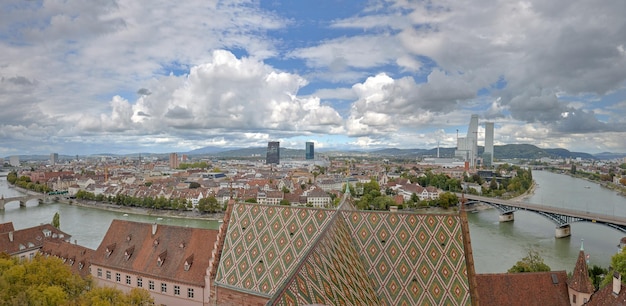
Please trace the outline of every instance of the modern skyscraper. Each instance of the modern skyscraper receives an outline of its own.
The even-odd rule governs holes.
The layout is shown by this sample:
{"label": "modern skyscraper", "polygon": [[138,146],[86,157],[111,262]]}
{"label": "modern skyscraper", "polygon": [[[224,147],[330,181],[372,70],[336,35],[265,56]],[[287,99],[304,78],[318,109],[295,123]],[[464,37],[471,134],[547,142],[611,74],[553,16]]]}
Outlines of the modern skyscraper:
{"label": "modern skyscraper", "polygon": [[280,158],[280,149],[279,142],[268,142],[268,145],[266,157],[266,164],[279,164]]}
{"label": "modern skyscraper", "polygon": [[170,153],[169,158],[169,163],[170,169],[177,169],[179,166],[179,162],[177,153]]}
{"label": "modern skyscraper", "polygon": [[50,164],[52,165],[56,165],[58,162],[58,153],[51,153],[50,156]]}
{"label": "modern skyscraper", "polygon": [[310,160],[314,159],[314,143],[312,142],[306,142],[305,155],[307,160]]}
{"label": "modern skyscraper", "polygon": [[492,122],[486,122],[485,125],[485,142],[483,158],[484,164],[487,168],[491,166],[493,162],[494,150],[494,123]]}
{"label": "modern skyscraper", "polygon": [[469,162],[470,166],[475,166],[478,149],[477,145],[478,123],[478,115],[472,114],[466,137],[457,139],[457,149],[455,152],[455,156]]}

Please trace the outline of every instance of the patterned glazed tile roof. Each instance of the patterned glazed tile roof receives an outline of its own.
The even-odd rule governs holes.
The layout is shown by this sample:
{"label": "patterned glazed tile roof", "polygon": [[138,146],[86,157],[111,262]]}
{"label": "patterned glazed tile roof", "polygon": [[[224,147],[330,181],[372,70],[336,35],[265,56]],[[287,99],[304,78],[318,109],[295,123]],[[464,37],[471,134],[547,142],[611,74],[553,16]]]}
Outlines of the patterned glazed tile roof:
{"label": "patterned glazed tile roof", "polygon": [[216,286],[268,298],[268,304],[279,305],[319,304],[390,305],[470,305],[472,300],[468,275],[468,262],[466,256],[461,214],[426,214],[354,211],[344,202],[338,210],[331,210],[250,204],[235,204],[215,282]]}
{"label": "patterned glazed tile roof", "polygon": [[270,300],[269,305],[308,305],[312,304],[337,305],[379,305],[380,301],[366,272],[351,239],[348,227],[344,220],[340,218],[329,225],[329,229],[323,233],[320,240],[311,251],[297,271],[284,288],[284,291],[280,291]]}
{"label": "patterned glazed tile roof", "polygon": [[570,305],[569,301],[567,285],[567,275],[565,271],[552,271],[548,272],[511,273],[489,274],[477,274],[476,277],[479,297],[481,306],[499,305],[540,306],[544,305],[565,306]]}
{"label": "patterned glazed tile roof", "polygon": [[352,240],[360,254],[366,270],[383,305],[470,305],[471,301],[460,216],[455,214],[422,214],[354,211],[342,211],[352,236]]}
{"label": "patterned glazed tile roof", "polygon": [[276,291],[295,270],[303,256],[337,211],[329,210],[239,203],[234,205],[215,281],[215,284],[247,292],[270,298]]}

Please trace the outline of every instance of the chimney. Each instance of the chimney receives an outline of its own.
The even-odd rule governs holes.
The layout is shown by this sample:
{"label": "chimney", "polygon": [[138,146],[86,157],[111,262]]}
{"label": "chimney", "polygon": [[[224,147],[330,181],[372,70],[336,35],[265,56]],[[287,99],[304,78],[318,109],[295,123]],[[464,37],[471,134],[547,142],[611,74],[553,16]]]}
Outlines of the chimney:
{"label": "chimney", "polygon": [[152,226],[152,235],[155,235],[157,231],[157,223],[153,223]]}
{"label": "chimney", "polygon": [[613,291],[612,291],[614,295],[619,295],[621,288],[621,275],[619,272],[615,271],[614,270],[613,277]]}
{"label": "chimney", "polygon": [[10,240],[8,241],[13,242],[14,238],[13,235],[13,231],[11,231],[8,233],[9,239]]}

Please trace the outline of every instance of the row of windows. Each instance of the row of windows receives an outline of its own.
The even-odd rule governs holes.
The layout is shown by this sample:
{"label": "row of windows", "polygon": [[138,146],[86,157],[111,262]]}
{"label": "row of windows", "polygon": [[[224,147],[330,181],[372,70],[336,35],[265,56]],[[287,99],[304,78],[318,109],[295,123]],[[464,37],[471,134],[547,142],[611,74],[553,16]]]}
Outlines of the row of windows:
{"label": "row of windows", "polygon": [[[155,284],[153,280],[148,280],[148,289],[152,291],[155,290]],[[194,288],[188,288],[187,293],[187,298],[194,298]],[[174,284],[174,296],[180,296],[180,286]],[[137,277],[137,287],[143,288],[143,281],[142,277]],[[167,293],[167,283],[161,283],[161,293]],[[131,285],[131,276],[127,274],[125,279],[127,285]],[[120,272],[115,274],[116,282],[121,282],[121,276]],[[97,272],[97,277],[102,278],[102,269],[98,267]],[[106,270],[106,279],[109,280],[111,279],[111,271]]]}

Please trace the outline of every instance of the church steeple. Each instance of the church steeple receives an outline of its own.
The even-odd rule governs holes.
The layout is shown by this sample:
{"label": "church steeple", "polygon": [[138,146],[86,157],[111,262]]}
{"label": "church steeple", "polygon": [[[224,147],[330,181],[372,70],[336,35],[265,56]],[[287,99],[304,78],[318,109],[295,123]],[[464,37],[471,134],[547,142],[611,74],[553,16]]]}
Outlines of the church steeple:
{"label": "church steeple", "polygon": [[585,303],[589,300],[595,289],[590,279],[584,251],[583,241],[581,238],[581,246],[575,267],[570,278],[568,280],[568,290],[570,302],[571,305],[581,305]]}

